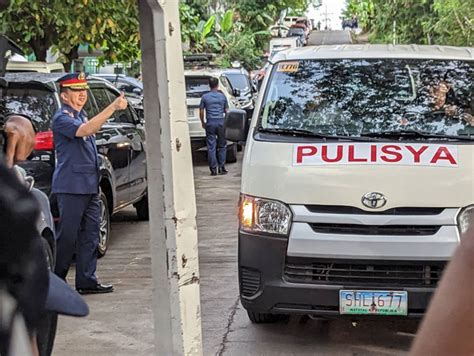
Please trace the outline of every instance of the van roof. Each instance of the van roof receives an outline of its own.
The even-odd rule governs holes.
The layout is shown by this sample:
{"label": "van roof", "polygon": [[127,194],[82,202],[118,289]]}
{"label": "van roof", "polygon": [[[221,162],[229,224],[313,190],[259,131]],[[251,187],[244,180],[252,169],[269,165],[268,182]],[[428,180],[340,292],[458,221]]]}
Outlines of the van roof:
{"label": "van roof", "polygon": [[54,62],[29,61],[9,61],[6,67],[7,71],[14,71],[37,72],[41,72],[46,73],[50,71],[60,72],[64,72],[64,67],[62,63]]}
{"label": "van roof", "polygon": [[360,45],[333,45],[311,46],[300,48],[295,48],[282,51],[274,56],[272,62],[290,60],[313,59],[332,59],[371,58],[408,58],[431,59],[445,59],[468,60],[474,60],[474,48],[468,47],[440,46],[416,45],[392,45],[388,44]]}

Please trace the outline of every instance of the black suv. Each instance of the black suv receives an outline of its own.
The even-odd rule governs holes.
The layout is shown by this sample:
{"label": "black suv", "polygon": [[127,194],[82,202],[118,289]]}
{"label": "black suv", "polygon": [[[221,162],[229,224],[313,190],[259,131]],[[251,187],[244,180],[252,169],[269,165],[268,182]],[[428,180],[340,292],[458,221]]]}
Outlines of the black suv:
{"label": "black suv", "polygon": [[[100,182],[101,206],[101,217],[99,254],[104,255],[107,249],[110,233],[110,216],[133,203],[139,219],[148,219],[147,183],[144,127],[133,108],[129,105],[127,109],[116,112],[95,136],[99,155],[101,178]],[[50,199],[53,215],[58,216],[55,196],[51,192],[52,177],[56,162],[51,124],[52,117],[60,106],[59,87],[55,81],[65,73],[16,73],[6,75],[0,86],[0,111],[4,114],[17,113],[31,117],[38,131],[36,138],[35,150],[29,160],[20,164],[35,180],[35,187],[47,194]],[[84,108],[89,117],[93,117],[111,103],[120,93],[112,84],[105,80],[95,77],[88,77],[89,88],[88,92],[89,98]]]}

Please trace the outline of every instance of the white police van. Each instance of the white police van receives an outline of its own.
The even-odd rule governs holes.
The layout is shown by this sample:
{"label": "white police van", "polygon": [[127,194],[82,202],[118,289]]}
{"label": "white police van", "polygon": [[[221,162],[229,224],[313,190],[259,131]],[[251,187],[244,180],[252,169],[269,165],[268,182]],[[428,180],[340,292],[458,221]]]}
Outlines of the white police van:
{"label": "white police van", "polygon": [[[272,59],[251,123],[244,156],[241,189],[238,261],[241,301],[253,322],[268,322],[283,314],[308,314],[325,317],[400,316],[422,316],[450,257],[458,244],[463,216],[474,208],[474,127],[473,70],[474,50],[470,48],[392,45],[346,45],[311,47],[280,52]],[[227,116],[226,133],[228,140],[245,140],[243,112],[233,111]]]}

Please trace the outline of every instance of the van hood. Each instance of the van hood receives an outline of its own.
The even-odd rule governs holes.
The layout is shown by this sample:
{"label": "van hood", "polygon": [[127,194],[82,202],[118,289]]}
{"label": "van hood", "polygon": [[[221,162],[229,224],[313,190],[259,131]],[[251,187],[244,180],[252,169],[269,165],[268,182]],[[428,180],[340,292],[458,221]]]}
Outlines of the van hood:
{"label": "van hood", "polygon": [[[291,205],[323,205],[356,207],[367,211],[382,211],[398,207],[426,207],[455,208],[467,206],[474,203],[474,195],[473,144],[462,142],[433,143],[421,142],[409,143],[401,141],[377,143],[348,142],[320,143],[289,143],[258,141],[252,138],[248,140],[244,160],[242,176],[242,193],[254,196],[278,200]],[[380,193],[386,198],[386,205],[375,210],[362,204],[363,196],[371,193]]]}

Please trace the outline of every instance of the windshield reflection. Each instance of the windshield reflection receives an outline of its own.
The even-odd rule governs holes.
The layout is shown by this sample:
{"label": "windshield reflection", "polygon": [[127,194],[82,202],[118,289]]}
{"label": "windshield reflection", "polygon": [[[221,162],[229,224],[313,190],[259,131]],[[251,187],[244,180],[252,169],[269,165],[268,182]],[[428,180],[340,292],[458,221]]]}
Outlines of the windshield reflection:
{"label": "windshield reflection", "polygon": [[260,127],[265,128],[274,128],[291,130],[298,129],[327,135],[358,136],[362,134],[402,130],[409,130],[441,135],[470,135],[474,132],[473,67],[471,62],[456,60],[395,59],[339,59],[337,60],[307,60],[296,62],[282,62],[274,66],[270,85],[267,90],[260,116]]}

